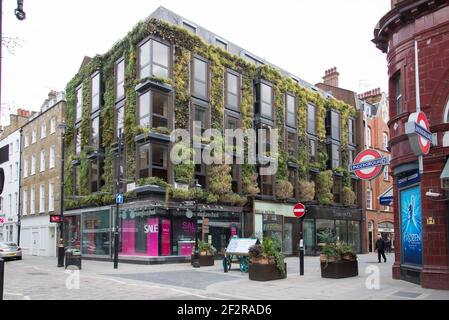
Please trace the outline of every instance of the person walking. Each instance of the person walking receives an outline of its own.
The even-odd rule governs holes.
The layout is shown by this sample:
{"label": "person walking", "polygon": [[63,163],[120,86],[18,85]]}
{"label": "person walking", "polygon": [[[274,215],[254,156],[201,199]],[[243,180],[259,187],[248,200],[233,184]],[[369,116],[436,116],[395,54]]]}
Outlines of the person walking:
{"label": "person walking", "polygon": [[385,246],[385,241],[383,240],[381,235],[378,235],[378,238],[376,242],[376,247],[378,254],[378,263],[381,263],[381,257],[383,258],[385,263],[386,263],[387,260],[385,254],[385,250],[386,244]]}
{"label": "person walking", "polygon": [[391,246],[392,244],[390,238],[388,237],[385,244],[386,244],[386,250],[390,255],[391,251]]}

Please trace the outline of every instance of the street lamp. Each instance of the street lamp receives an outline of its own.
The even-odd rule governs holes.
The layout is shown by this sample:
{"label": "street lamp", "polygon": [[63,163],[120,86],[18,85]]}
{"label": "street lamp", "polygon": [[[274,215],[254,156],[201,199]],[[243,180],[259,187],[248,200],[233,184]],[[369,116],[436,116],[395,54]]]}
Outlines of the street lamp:
{"label": "street lamp", "polygon": [[62,123],[58,124],[58,127],[61,131],[61,171],[60,194],[60,221],[59,225],[60,229],[60,237],[58,247],[58,267],[64,267],[64,255],[65,251],[63,234],[64,230],[64,167],[65,147],[64,145],[65,141],[65,137],[67,126],[63,121]]}
{"label": "street lamp", "polygon": [[[195,214],[196,218],[195,227],[195,247],[194,256],[193,267],[196,268],[200,268],[200,264],[199,260],[200,256],[198,245],[198,200],[195,200]],[[198,183],[198,179],[194,181],[193,190],[198,191],[202,189],[202,185]]]}
{"label": "street lamp", "polygon": [[14,12],[18,20],[24,20],[26,18],[26,14],[23,10],[23,0],[17,0],[17,7]]}

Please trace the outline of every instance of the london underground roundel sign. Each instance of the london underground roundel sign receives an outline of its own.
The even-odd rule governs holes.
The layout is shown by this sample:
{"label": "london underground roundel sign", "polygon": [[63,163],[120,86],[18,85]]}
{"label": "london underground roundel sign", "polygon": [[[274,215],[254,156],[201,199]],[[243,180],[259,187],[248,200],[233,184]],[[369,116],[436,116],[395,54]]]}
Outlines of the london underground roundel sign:
{"label": "london underground roundel sign", "polygon": [[425,114],[421,111],[422,112],[416,112],[411,114],[406,125],[406,133],[409,138],[410,145],[416,156],[427,155],[430,151],[432,139],[432,134],[430,131],[430,127],[429,122]]}
{"label": "london underground roundel sign", "polygon": [[359,178],[363,180],[372,180],[376,178],[383,170],[384,166],[388,164],[389,160],[377,151],[372,149],[366,149],[358,154],[355,158],[353,164],[349,166],[350,172],[352,172]]}

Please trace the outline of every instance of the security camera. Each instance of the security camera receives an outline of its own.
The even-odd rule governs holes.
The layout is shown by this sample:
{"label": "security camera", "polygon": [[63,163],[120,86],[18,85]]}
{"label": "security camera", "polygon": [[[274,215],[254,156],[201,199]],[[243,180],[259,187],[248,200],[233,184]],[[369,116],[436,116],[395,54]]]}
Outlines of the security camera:
{"label": "security camera", "polygon": [[441,196],[441,194],[439,193],[432,192],[432,190],[429,190],[426,194],[426,196],[434,198],[437,198]]}

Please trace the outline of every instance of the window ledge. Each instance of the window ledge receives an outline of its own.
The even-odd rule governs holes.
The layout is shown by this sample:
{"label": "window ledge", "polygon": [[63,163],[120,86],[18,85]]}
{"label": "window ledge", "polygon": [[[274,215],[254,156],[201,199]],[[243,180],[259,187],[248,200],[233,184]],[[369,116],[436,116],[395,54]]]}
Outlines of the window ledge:
{"label": "window ledge", "polygon": [[88,152],[87,157],[88,160],[103,159],[104,157],[104,153],[100,150],[92,150]]}
{"label": "window ledge", "polygon": [[145,186],[141,186],[135,187],[137,188],[133,190],[137,195],[142,194],[146,194],[150,193],[155,194],[165,194],[166,192],[166,188],[160,186],[154,185],[143,185]]}
{"label": "window ledge", "polygon": [[287,162],[287,164],[289,168],[298,169],[299,167],[300,166],[296,163],[292,162]]}
{"label": "window ledge", "polygon": [[148,79],[148,80],[145,81],[135,86],[135,91],[142,93],[151,88],[160,90],[165,92],[169,92],[173,91],[173,87],[169,84],[163,83]]}
{"label": "window ledge", "polygon": [[143,133],[135,136],[134,141],[137,143],[141,143],[146,142],[150,140],[157,140],[166,142],[170,142],[171,140],[171,136],[166,134],[154,132],[150,132],[148,133]]}

